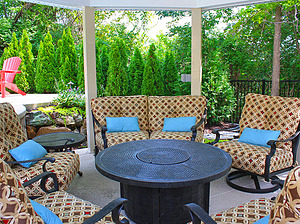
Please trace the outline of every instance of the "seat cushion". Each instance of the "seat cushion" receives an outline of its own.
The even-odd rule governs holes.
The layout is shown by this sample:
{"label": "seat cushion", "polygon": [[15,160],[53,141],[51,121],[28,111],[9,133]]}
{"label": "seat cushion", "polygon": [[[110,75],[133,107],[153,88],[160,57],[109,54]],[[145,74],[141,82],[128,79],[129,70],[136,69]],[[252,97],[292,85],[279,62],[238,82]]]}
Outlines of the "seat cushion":
{"label": "seat cushion", "polygon": [[300,166],[299,166],[295,168],[288,174],[283,188],[276,198],[275,205],[271,211],[270,218],[270,222],[273,223],[295,223],[300,220]]}
{"label": "seat cushion", "polygon": [[237,207],[232,208],[223,212],[221,212],[212,216],[213,219],[218,223],[226,224],[239,223],[248,224],[253,223],[258,220],[270,214],[270,209],[274,206],[274,202],[268,199],[261,199],[253,200],[247,203]]}
{"label": "seat cushion", "polygon": [[[148,131],[142,130],[138,132],[116,132],[106,133],[108,147],[118,144],[130,141],[142,140],[149,139],[149,136]],[[96,145],[102,150],[104,149],[104,145],[101,133],[97,133],[96,136]]]}
{"label": "seat cushion", "polygon": [[[231,155],[232,159],[232,167],[241,169],[261,175],[265,174],[265,163],[267,154],[270,152],[270,148],[260,146],[252,145],[234,140],[230,141],[220,142],[214,145],[220,148],[227,152]],[[271,160],[270,169],[270,173],[279,170],[292,166],[293,162],[293,155],[291,151],[281,150],[283,149],[278,148],[275,153]]]}
{"label": "seat cushion", "polygon": [[[81,223],[93,215],[100,210],[100,207],[92,204],[89,202],[78,198],[64,191],[59,191],[41,197],[34,200],[41,204],[50,210],[60,218],[63,223]],[[109,213],[107,216],[97,223],[104,224],[113,223],[112,218]],[[120,216],[121,219],[125,217]]]}
{"label": "seat cushion", "polygon": [[[47,162],[47,170],[56,174],[58,179],[59,189],[62,190],[66,190],[75,176],[79,170],[80,164],[79,156],[75,153],[69,152],[59,152],[55,153],[47,153],[45,157],[51,157],[55,158],[55,163]],[[13,166],[13,170],[16,175],[21,181],[22,183],[27,181],[39,174],[43,172],[42,170],[42,166],[45,161],[40,161],[33,165],[29,168],[25,168],[19,165]],[[25,188],[29,196],[38,196],[46,194],[39,186],[39,181]],[[53,181],[48,181],[46,186],[50,189],[53,185]]]}
{"label": "seat cushion", "polygon": [[29,223],[44,224],[43,220],[35,213],[28,197],[27,196],[26,191],[20,183],[8,164],[6,164],[1,158],[0,160],[0,212],[1,216],[0,220],[4,223]]}
{"label": "seat cushion", "polygon": [[[182,140],[186,140],[190,141],[192,136],[192,132],[167,132],[159,131],[155,131],[151,133],[150,138],[151,139],[173,139]],[[198,134],[197,135],[195,141],[198,142],[203,142],[203,137],[204,133],[200,131],[196,133]]]}

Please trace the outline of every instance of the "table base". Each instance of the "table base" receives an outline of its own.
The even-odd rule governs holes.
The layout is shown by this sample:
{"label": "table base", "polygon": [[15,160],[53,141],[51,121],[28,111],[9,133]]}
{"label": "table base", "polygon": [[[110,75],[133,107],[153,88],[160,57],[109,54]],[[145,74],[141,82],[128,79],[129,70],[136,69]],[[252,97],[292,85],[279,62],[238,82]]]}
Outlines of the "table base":
{"label": "table base", "polygon": [[151,188],[134,186],[125,184],[121,184],[121,197],[128,199],[128,201],[125,205],[125,212],[129,219],[130,219],[138,224],[185,224],[192,220],[191,219],[189,212],[183,208],[186,203],[195,203],[203,207],[209,213],[209,206],[210,184],[206,183],[200,185],[188,187],[176,188]]}

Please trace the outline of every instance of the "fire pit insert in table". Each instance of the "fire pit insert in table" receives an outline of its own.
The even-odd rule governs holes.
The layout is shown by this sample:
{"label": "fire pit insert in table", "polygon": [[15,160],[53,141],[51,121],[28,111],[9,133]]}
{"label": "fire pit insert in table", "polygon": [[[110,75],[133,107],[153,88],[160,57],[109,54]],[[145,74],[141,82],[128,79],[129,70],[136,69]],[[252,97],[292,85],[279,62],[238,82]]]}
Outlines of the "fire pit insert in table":
{"label": "fire pit insert in table", "polygon": [[100,173],[121,183],[121,196],[130,200],[125,206],[125,211],[127,216],[136,223],[145,224],[182,224],[191,221],[189,213],[183,209],[184,204],[193,202],[199,204],[208,212],[209,206],[210,181],[217,179],[224,175],[230,170],[231,164],[231,157],[227,153],[220,149],[210,145],[190,141],[174,140],[141,140],[115,145],[104,150],[96,156],[96,167]]}

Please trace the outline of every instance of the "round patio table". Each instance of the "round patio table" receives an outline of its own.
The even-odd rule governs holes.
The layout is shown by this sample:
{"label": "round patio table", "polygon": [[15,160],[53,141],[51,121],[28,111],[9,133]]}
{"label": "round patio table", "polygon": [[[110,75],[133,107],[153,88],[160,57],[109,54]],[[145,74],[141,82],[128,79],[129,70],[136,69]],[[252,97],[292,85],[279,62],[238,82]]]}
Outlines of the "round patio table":
{"label": "round patio table", "polygon": [[193,202],[199,204],[208,212],[209,208],[209,202],[210,182],[223,176],[230,170],[232,161],[230,155],[224,151],[211,145],[190,141],[158,139],[160,140],[147,140],[133,141],[120,144],[107,148],[101,152],[96,157],[95,164],[98,171],[109,178],[120,182],[121,190],[121,196],[129,200],[125,205],[125,212],[129,219],[141,224],[183,224],[192,221],[188,211],[184,210],[184,205]]}

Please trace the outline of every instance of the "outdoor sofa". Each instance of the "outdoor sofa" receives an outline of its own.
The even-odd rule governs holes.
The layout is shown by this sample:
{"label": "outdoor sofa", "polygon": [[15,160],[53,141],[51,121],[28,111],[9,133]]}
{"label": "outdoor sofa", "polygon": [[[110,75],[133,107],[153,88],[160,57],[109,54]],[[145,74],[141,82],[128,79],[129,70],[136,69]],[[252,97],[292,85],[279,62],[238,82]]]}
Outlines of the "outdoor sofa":
{"label": "outdoor sofa", "polygon": [[[193,96],[189,95],[183,96],[150,96],[141,95],[137,96],[116,96],[100,97],[91,99],[91,105],[94,122],[94,131],[95,137],[96,153],[100,150],[113,145],[129,141],[151,139],[169,139],[190,140],[199,142],[203,142],[204,131],[204,127],[206,119],[206,98],[203,96]],[[137,117],[138,121],[139,131],[113,132],[107,132],[107,117],[111,118],[120,117]],[[170,129],[172,131],[163,131],[165,118],[190,118],[192,117],[196,117],[195,125],[190,129],[185,131]]]}
{"label": "outdoor sofa", "polygon": [[[58,179],[58,186],[60,190],[66,190],[79,170],[80,165],[79,156],[72,152],[47,153],[44,157],[28,168],[24,167],[16,162],[15,160],[11,155],[9,151],[25,144],[28,143],[27,135],[20,122],[19,118],[11,104],[7,103],[0,103],[0,158],[8,163],[17,163],[15,164],[10,164],[11,167],[16,176],[24,183],[47,170],[56,174]],[[32,197],[44,195],[45,193],[40,187],[39,182],[35,182],[30,186],[26,187],[27,194]],[[49,179],[46,184],[49,189],[53,187],[53,182]],[[24,154],[26,152],[20,151]]]}

